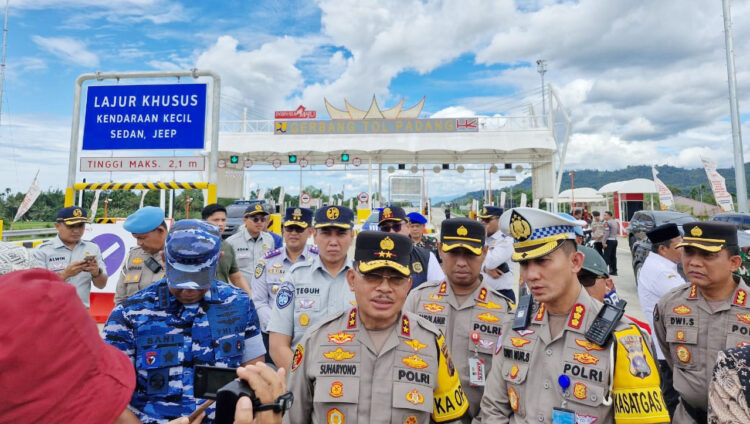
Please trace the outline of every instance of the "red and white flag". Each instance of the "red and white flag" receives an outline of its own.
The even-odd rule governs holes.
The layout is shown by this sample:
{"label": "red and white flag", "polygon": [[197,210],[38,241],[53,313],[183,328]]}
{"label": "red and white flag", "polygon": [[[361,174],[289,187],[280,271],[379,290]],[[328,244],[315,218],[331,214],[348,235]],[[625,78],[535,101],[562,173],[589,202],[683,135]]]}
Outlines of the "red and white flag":
{"label": "red and white flag", "polygon": [[39,171],[38,171],[27,193],[18,209],[13,222],[17,221],[22,216],[28,211],[37,199],[41,193],[41,189],[37,182],[37,179]]}

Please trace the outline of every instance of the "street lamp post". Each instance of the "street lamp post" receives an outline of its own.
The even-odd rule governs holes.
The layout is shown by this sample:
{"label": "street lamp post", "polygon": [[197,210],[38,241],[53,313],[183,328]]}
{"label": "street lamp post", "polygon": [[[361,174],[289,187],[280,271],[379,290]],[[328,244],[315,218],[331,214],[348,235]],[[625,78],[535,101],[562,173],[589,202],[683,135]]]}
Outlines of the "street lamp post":
{"label": "street lamp post", "polygon": [[545,94],[544,79],[544,75],[547,70],[546,64],[546,60],[540,59],[536,61],[537,66],[537,70],[541,77],[542,101],[542,111],[543,116],[546,116],[546,107]]}

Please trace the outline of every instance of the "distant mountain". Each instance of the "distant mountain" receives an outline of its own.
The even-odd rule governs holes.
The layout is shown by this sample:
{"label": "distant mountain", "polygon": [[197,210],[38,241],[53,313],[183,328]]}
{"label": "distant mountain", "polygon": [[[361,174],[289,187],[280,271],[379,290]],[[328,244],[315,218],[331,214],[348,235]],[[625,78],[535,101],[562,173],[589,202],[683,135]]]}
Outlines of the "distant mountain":
{"label": "distant mountain", "polygon": [[[588,187],[598,189],[608,183],[639,178],[652,179],[651,166],[630,166],[623,169],[611,171],[585,170],[575,170],[574,179],[575,187]],[[659,177],[665,184],[686,194],[702,185],[704,192],[711,190],[704,168],[688,169],[669,166],[664,166],[657,166]],[[717,170],[726,180],[727,189],[731,193],[736,192],[736,187],[733,168],[725,168]],[[477,190],[450,200],[454,202],[461,203],[471,198],[482,199],[483,190]],[[522,191],[531,192],[531,177],[512,187],[515,197],[518,192]],[[566,170],[561,183],[561,191],[571,188],[571,181],[568,174],[569,170]],[[746,179],[750,174],[750,163],[745,163],[745,169]],[[509,192],[511,188],[505,187],[503,191]]]}

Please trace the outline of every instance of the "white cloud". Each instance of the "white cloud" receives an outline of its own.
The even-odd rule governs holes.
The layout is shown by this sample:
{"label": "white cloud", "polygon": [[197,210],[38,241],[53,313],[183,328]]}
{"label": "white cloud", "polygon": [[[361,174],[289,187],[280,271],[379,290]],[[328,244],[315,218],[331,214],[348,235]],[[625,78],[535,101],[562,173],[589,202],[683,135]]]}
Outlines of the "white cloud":
{"label": "white cloud", "polygon": [[113,1],[91,0],[23,0],[21,1],[11,1],[11,7],[15,10],[36,10],[57,8],[78,12],[70,14],[63,26],[69,29],[84,29],[89,28],[91,22],[102,19],[114,24],[122,24],[148,22],[155,24],[162,24],[187,21],[190,17],[190,13],[179,2],[168,0],[121,0]]}
{"label": "white cloud", "polygon": [[86,45],[82,42],[73,38],[67,37],[44,37],[36,35],[31,38],[39,47],[62,60],[82,67],[95,68],[99,66],[99,59],[97,55],[87,49]]}

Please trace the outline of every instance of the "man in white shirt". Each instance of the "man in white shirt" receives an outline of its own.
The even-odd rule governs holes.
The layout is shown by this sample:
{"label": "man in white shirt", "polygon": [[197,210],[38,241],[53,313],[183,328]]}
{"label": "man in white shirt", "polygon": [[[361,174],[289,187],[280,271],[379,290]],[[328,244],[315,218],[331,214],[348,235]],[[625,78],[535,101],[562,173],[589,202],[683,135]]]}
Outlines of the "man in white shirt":
{"label": "man in white shirt", "polygon": [[[671,223],[659,226],[648,232],[647,236],[651,242],[651,253],[647,257],[638,276],[638,294],[642,309],[649,325],[653,328],[653,311],[660,298],[672,289],[685,283],[677,268],[677,264],[681,261],[682,250],[676,247],[683,239],[676,224]],[[679,401],[678,395],[672,387],[672,374],[656,337],[652,339],[655,345],[662,379],[662,390],[665,402],[671,414]]]}
{"label": "man in white shirt", "polygon": [[514,302],[516,299],[514,290],[514,283],[511,265],[511,256],[513,252],[513,239],[499,231],[499,218],[503,212],[503,208],[491,206],[487,206],[482,209],[478,216],[484,226],[486,235],[486,243],[488,247],[488,251],[482,266],[482,272],[483,280],[489,286]]}

